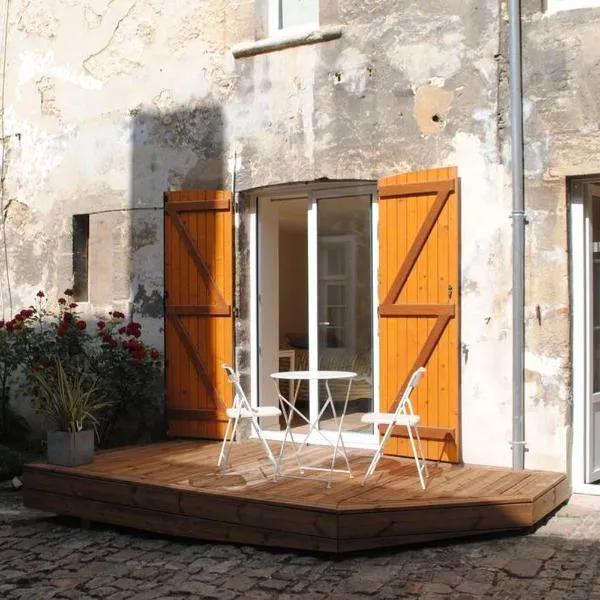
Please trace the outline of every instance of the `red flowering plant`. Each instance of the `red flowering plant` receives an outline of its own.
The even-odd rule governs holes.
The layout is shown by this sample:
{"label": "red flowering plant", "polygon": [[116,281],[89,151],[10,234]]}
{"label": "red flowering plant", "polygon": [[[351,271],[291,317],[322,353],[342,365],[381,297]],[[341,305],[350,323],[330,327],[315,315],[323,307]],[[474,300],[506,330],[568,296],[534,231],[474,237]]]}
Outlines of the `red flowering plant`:
{"label": "red flowering plant", "polygon": [[19,442],[21,437],[29,431],[29,427],[26,421],[18,416],[11,408],[10,404],[11,396],[11,385],[18,370],[25,360],[24,347],[22,343],[23,331],[23,315],[19,314],[20,320],[12,319],[8,320],[0,319],[0,443]]}
{"label": "red flowering plant", "polygon": [[100,347],[91,360],[93,367],[100,375],[103,388],[108,397],[114,402],[110,409],[110,417],[106,422],[102,433],[106,446],[142,440],[156,437],[159,433],[150,429],[159,427],[160,418],[156,419],[157,406],[153,399],[162,398],[161,355],[159,351],[142,341],[142,324],[132,320],[127,321],[125,314],[119,311],[110,311],[106,319],[100,320],[95,324]]}
{"label": "red flowering plant", "polygon": [[[61,364],[66,376],[76,378],[84,376],[91,380],[107,402],[104,417],[97,428],[100,446],[108,446],[137,441],[144,435],[143,422],[149,407],[157,407],[152,400],[161,394],[161,354],[141,340],[142,325],[134,321],[127,322],[123,312],[113,311],[92,325],[81,318],[71,289],[67,289],[57,301],[56,309],[50,311],[45,293],[38,292],[34,306],[22,310],[3,326],[4,342],[0,335],[0,353],[4,343],[11,348],[10,361],[2,367],[4,354],[0,354],[0,384],[2,374],[21,369],[25,377],[25,389],[31,397],[37,397],[41,372],[46,379],[54,377],[57,361]],[[124,426],[122,422],[131,418],[136,427]]]}

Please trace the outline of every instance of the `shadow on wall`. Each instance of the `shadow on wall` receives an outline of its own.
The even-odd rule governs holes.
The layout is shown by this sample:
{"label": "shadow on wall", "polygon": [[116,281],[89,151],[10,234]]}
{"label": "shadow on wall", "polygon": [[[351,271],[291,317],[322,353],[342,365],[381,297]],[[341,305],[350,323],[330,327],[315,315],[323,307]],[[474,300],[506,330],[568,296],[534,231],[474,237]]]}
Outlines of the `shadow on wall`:
{"label": "shadow on wall", "polygon": [[[194,307],[215,303],[198,268],[198,258],[190,248],[190,241],[211,270],[218,268],[214,251],[218,222],[196,211],[171,211],[168,215],[164,209],[165,192],[187,190],[225,190],[226,168],[223,158],[223,117],[220,107],[201,105],[164,112],[132,111],[131,196],[129,255],[129,281],[131,312],[136,320],[142,321],[150,339],[157,347],[165,349],[169,360],[165,380],[170,427],[166,424],[164,389],[157,391],[155,405],[146,408],[146,413],[127,420],[133,438],[156,437],[169,429],[169,435],[202,435],[207,433],[202,423],[207,420],[206,391],[198,365],[212,365],[215,361],[211,355],[218,341],[211,339],[214,329],[205,317],[200,317]],[[185,196],[170,194],[168,203],[174,207]],[[178,305],[186,307],[185,311],[177,310]],[[163,301],[165,290],[169,299]],[[165,305],[170,315],[165,316]],[[209,372],[208,379],[213,379],[213,374]]]}

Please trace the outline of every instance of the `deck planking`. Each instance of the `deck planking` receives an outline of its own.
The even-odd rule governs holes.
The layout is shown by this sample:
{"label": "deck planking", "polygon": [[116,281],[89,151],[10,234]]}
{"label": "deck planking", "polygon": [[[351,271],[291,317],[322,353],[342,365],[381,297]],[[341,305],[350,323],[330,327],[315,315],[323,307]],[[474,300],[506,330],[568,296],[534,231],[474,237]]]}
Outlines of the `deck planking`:
{"label": "deck planking", "polygon": [[[413,460],[384,457],[374,475],[362,486],[362,478],[372,455],[364,450],[348,449],[349,458],[355,477],[334,472],[332,488],[325,487],[325,473],[306,472],[302,478],[285,477],[275,481],[273,469],[258,443],[246,442],[234,446],[230,456],[231,470],[221,474],[216,467],[220,444],[195,440],[166,442],[99,452],[92,464],[71,468],[35,463],[26,466],[24,474],[24,496],[27,507],[159,533],[217,541],[335,552],[342,552],[426,542],[492,532],[509,531],[531,527],[568,499],[571,492],[565,474],[541,471],[516,471],[504,468],[431,462],[427,489],[421,491]],[[313,466],[329,465],[330,449],[320,446],[307,446],[302,457]],[[298,474],[292,454],[283,462],[287,474]]]}

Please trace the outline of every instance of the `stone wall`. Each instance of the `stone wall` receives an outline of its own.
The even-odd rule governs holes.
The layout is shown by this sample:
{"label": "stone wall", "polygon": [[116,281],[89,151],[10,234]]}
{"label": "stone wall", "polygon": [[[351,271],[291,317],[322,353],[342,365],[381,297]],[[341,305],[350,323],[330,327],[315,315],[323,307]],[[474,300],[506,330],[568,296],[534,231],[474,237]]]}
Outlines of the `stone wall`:
{"label": "stone wall", "polygon": [[[593,42],[593,33],[600,25],[600,9],[571,10],[549,15],[541,13],[538,1],[524,4],[523,35],[523,72],[526,208],[529,223],[526,229],[526,421],[528,448],[537,466],[557,468],[557,456],[561,458],[563,469],[567,468],[571,415],[570,274],[569,270],[567,177],[599,174],[598,147],[600,138],[598,134],[600,81],[597,76],[600,63],[600,49]],[[561,448],[568,449],[563,456]]]}
{"label": "stone wall", "polygon": [[[226,184],[223,107],[232,84],[232,61],[225,32],[236,27],[236,7],[227,1],[178,1],[176,11],[161,0],[56,0],[49,2],[14,0],[9,4],[3,92],[4,182],[2,194],[7,261],[0,259],[1,319],[31,302],[37,290],[44,289],[52,298],[73,284],[72,253],[72,217],[77,214],[90,214],[88,302],[80,302],[80,310],[88,316],[112,309],[122,310],[143,323],[147,342],[163,347],[163,191],[185,187],[222,187]],[[155,400],[162,405],[162,395]]]}
{"label": "stone wall", "polygon": [[[240,163],[236,179],[240,189],[321,178],[373,180],[392,173],[455,165],[459,168],[462,190],[462,399],[464,460],[492,464],[510,464],[511,411],[510,264],[511,237],[510,196],[501,156],[506,116],[499,100],[501,18],[496,2],[393,3],[394,11],[389,3],[341,1],[325,5],[335,5],[335,20],[324,25],[342,24],[343,30],[340,39],[235,60],[236,82],[225,120],[235,126],[234,136]],[[238,326],[240,359],[247,359],[248,340],[243,320]],[[248,287],[241,272],[241,300],[248,299]],[[481,423],[494,422],[494,429],[482,428]],[[247,302],[241,315],[249,316]],[[242,235],[242,252],[247,249]]]}
{"label": "stone wall", "polygon": [[[71,222],[73,214],[90,213],[90,313],[110,306],[134,312],[151,333],[151,342],[162,344],[162,193],[167,189],[231,187],[234,153],[236,192],[274,184],[323,178],[372,180],[394,173],[456,164],[461,178],[462,407],[464,460],[490,464],[510,464],[512,393],[511,356],[511,208],[507,92],[506,5],[495,0],[449,0],[443,3],[369,0],[322,0],[321,26],[341,26],[341,38],[234,59],[232,48],[264,36],[266,2],[249,0],[180,0],[175,11],[160,0],[58,0],[48,3],[14,0],[9,11],[4,107],[5,179],[3,203],[10,282],[14,309],[40,288],[58,292],[72,283]],[[543,15],[540,2],[524,1],[524,69],[527,227],[526,322],[527,467],[566,468],[569,399],[569,313],[565,175],[594,172],[598,121],[594,72],[599,61],[593,35],[600,12],[593,10]],[[238,235],[238,347],[243,369],[248,365],[248,225],[242,217]],[[8,288],[2,260],[3,312],[8,312]]]}

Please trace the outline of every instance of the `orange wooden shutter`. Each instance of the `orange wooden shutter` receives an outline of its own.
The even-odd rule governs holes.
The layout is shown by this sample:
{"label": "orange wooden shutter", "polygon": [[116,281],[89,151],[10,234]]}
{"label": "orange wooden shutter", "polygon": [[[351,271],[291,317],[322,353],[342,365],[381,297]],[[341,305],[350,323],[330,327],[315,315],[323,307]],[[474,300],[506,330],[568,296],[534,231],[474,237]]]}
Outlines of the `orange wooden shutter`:
{"label": "orange wooden shutter", "polygon": [[168,432],[169,436],[199,437],[217,439],[222,438],[226,422],[225,408],[231,405],[232,393],[222,363],[232,364],[233,358],[233,255],[232,198],[230,193],[219,191],[180,191],[165,193],[165,279],[166,301],[165,336],[166,372],[166,409]]}
{"label": "orange wooden shutter", "polygon": [[[427,458],[455,462],[460,460],[459,433],[460,422],[459,405],[459,206],[457,169],[444,168],[387,177],[379,181],[379,282],[380,402],[382,411],[393,411],[412,372],[421,365],[427,368],[426,374],[413,396],[414,409],[421,417],[421,434],[424,439],[424,450]],[[410,455],[405,429],[397,427],[385,452],[396,455]]]}

